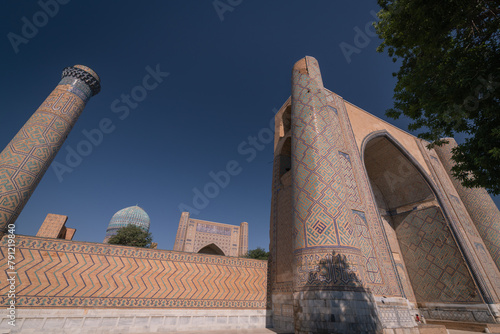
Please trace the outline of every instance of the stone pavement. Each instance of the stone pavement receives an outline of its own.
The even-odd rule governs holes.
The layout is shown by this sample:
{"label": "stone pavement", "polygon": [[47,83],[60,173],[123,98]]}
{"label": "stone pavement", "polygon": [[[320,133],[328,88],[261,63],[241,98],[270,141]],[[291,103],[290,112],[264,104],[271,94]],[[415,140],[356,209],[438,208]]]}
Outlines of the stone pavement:
{"label": "stone pavement", "polygon": [[[269,329],[239,329],[237,330],[229,330],[207,331],[192,331],[170,332],[159,332],[156,334],[215,334],[278,334],[292,334],[294,333],[281,332]],[[474,334],[478,332],[454,330],[448,330],[448,334]],[[140,332],[135,334],[141,334]]]}
{"label": "stone pavement", "polygon": [[[214,334],[278,334],[293,334],[293,333],[262,328],[256,329],[239,329],[227,330],[205,331],[204,330],[192,331],[161,332],[157,332],[157,334]],[[144,334],[142,333],[134,333],[137,334]],[[462,334],[461,332],[456,334]]]}

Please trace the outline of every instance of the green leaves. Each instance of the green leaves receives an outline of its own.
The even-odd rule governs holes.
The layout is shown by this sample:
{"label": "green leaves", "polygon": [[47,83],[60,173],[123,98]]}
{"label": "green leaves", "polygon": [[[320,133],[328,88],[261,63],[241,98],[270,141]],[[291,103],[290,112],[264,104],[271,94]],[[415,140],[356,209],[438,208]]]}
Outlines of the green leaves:
{"label": "green leaves", "polygon": [[383,8],[378,14],[380,20],[375,24],[377,33],[383,41],[377,50],[382,53],[386,49],[390,57],[402,60],[402,65],[396,75],[398,81],[394,90],[394,107],[386,111],[386,116],[397,119],[403,114],[414,121],[408,126],[410,130],[423,130],[418,136],[431,142],[431,146],[439,144],[439,139],[461,133],[467,134],[469,138],[457,148],[453,157],[457,164],[453,170],[454,175],[466,186],[483,187],[494,194],[500,194],[500,158],[498,152],[500,145],[500,96],[500,65],[500,12],[497,1],[479,0],[447,0],[432,2],[421,0],[403,0],[397,1],[378,0],[379,5]]}
{"label": "green leaves", "polygon": [[125,227],[119,229],[116,235],[112,236],[108,241],[109,244],[121,245],[128,246],[148,248],[151,246],[152,238],[151,233],[145,231],[139,227],[132,224],[130,224]]}
{"label": "green leaves", "polygon": [[266,250],[258,246],[258,248],[251,250],[250,249],[245,257],[254,259],[263,260],[268,260],[270,253],[265,251]]}

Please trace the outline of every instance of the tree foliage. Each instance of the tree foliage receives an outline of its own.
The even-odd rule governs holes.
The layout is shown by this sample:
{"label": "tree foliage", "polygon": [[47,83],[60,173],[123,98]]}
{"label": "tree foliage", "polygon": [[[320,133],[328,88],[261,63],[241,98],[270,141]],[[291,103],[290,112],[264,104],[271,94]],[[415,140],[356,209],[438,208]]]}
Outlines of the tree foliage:
{"label": "tree foliage", "polygon": [[108,241],[109,244],[129,246],[137,247],[150,248],[152,242],[152,238],[151,233],[145,231],[139,227],[130,223],[129,225],[123,227],[118,230],[116,235],[112,236]]}
{"label": "tree foliage", "polygon": [[249,258],[261,260],[268,260],[270,253],[265,251],[265,249],[260,247],[257,248],[252,250],[250,250],[248,251],[246,257]]}
{"label": "tree foliage", "polygon": [[410,130],[422,129],[418,136],[431,142],[430,147],[444,143],[440,138],[454,136],[461,132],[468,138],[453,151],[453,158],[456,163],[452,173],[467,187],[484,187],[493,194],[500,194],[500,8],[498,0],[448,0],[436,1],[414,0],[378,0],[382,8],[378,14],[379,22],[375,24],[378,35],[383,41],[377,51],[387,51],[394,61],[402,60],[401,66],[396,75],[397,82],[394,92],[394,106],[386,112],[387,116],[398,119],[402,114],[414,120],[409,126]]}

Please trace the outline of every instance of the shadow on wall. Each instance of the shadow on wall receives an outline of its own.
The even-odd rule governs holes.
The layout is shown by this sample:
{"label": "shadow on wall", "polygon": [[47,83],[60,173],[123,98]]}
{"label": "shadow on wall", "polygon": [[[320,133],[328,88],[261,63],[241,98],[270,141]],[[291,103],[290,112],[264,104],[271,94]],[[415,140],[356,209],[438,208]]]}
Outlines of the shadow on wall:
{"label": "shadow on wall", "polygon": [[347,261],[347,256],[342,254],[336,254],[333,250],[332,253],[319,261],[314,261],[317,255],[310,255],[311,263],[303,263],[302,268],[307,268],[309,272],[304,275],[306,281],[299,298],[294,297],[294,327],[296,333],[312,332],[317,333],[382,333],[382,326],[372,293],[367,289],[363,287],[362,280],[359,276],[359,268],[350,265]]}

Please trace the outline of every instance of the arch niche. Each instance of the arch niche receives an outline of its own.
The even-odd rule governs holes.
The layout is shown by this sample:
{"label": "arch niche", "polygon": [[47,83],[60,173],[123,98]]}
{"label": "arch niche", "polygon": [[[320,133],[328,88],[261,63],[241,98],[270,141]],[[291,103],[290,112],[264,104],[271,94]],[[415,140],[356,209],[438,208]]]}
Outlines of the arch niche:
{"label": "arch niche", "polygon": [[201,248],[198,252],[198,253],[203,254],[220,255],[225,256],[224,252],[216,245],[213,243],[210,244]]}
{"label": "arch niche", "polygon": [[388,238],[394,260],[403,284],[406,297],[411,301],[416,302],[419,308],[428,308],[440,305],[446,308],[446,303],[457,305],[482,303],[481,297],[450,229],[436,194],[421,167],[401,145],[387,133],[381,133],[365,139],[363,154],[363,159],[376,204]]}

